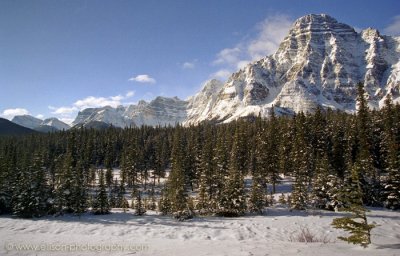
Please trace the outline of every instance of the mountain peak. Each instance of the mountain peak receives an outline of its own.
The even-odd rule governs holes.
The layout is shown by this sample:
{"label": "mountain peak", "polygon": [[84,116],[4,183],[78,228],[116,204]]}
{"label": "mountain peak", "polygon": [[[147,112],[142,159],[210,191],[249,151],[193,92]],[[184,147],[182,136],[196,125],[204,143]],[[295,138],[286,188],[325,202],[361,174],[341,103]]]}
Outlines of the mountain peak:
{"label": "mountain peak", "polygon": [[318,23],[338,23],[338,21],[334,18],[326,14],[309,14],[299,18],[295,21],[295,25],[307,24]]}
{"label": "mountain peak", "polygon": [[355,33],[354,28],[346,24],[338,22],[336,19],[326,14],[310,14],[302,17],[296,20],[292,28],[291,32],[294,32],[298,34],[305,33],[332,32],[341,33],[346,32]]}
{"label": "mountain peak", "polygon": [[358,34],[351,26],[340,22],[326,14],[309,14],[296,20],[288,34],[280,45],[276,53],[249,64],[244,69],[232,74],[227,81],[217,93],[209,94],[206,86],[201,92],[191,99],[186,124],[193,124],[208,120],[219,122],[228,122],[241,117],[252,115],[268,116],[269,110],[273,105],[277,113],[312,112],[318,107],[337,109],[349,112],[355,112],[357,90],[356,86],[358,82],[363,81],[369,98],[369,107],[374,108],[380,108],[387,94],[391,94],[395,102],[400,102],[400,64],[400,53],[394,40],[390,37],[381,37],[376,29],[369,29]]}

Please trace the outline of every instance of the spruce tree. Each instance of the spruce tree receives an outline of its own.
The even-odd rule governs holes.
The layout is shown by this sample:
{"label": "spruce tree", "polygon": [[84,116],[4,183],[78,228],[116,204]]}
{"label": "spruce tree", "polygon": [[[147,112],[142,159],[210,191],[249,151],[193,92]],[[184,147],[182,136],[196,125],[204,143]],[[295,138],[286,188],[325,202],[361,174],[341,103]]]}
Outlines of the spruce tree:
{"label": "spruce tree", "polygon": [[355,159],[360,169],[360,180],[362,185],[363,195],[363,199],[366,204],[371,205],[377,204],[379,200],[379,190],[378,183],[380,178],[378,175],[374,166],[373,157],[371,153],[372,149],[371,141],[372,143],[371,118],[370,113],[367,102],[365,94],[364,86],[361,82],[357,86],[357,104],[356,127],[356,145],[357,150]]}
{"label": "spruce tree", "polygon": [[305,126],[305,116],[301,112],[296,120],[296,137],[294,142],[292,154],[293,162],[293,171],[294,181],[292,186],[291,205],[291,209],[301,210],[305,210],[307,206],[308,196],[308,180],[311,175],[310,158],[312,154],[311,153],[310,146],[307,142],[307,130]]}
{"label": "spruce tree", "polygon": [[241,157],[242,150],[240,140],[243,140],[241,131],[237,127],[235,134],[231,152],[229,174],[225,181],[224,191],[221,196],[218,209],[218,215],[229,217],[235,217],[240,216],[245,214],[246,208],[246,200],[244,186],[244,180],[243,175],[246,171],[242,170],[243,164]]}
{"label": "spruce tree", "polygon": [[143,200],[140,190],[138,190],[136,194],[134,210],[135,210],[135,215],[140,216],[144,215],[146,212],[146,211]]}
{"label": "spruce tree", "polygon": [[88,195],[87,180],[87,176],[85,175],[88,171],[84,166],[82,160],[78,160],[76,167],[73,171],[74,175],[74,184],[72,184],[72,192],[71,190],[72,196],[72,204],[71,208],[75,214],[80,215],[86,211],[87,207]]}
{"label": "spruce tree", "polygon": [[265,181],[261,174],[257,172],[253,175],[251,191],[248,207],[249,211],[254,213],[258,213],[262,214],[263,210],[266,205],[266,195],[265,190],[266,192],[266,186]]}
{"label": "spruce tree", "polygon": [[39,217],[46,214],[47,208],[48,193],[49,191],[41,157],[39,155],[35,155],[33,160],[33,164],[21,169],[13,201],[13,214],[24,218]]}
{"label": "spruce tree", "polygon": [[192,213],[188,210],[187,199],[187,195],[186,182],[184,170],[184,144],[183,139],[182,128],[178,126],[175,130],[173,141],[171,157],[172,166],[170,175],[168,178],[167,190],[168,192],[168,198],[171,205],[171,211],[175,218],[181,220],[192,217]]}
{"label": "spruce tree", "polygon": [[92,210],[94,214],[99,214],[97,215],[105,214],[109,214],[110,212],[110,208],[109,201],[106,188],[104,173],[103,169],[102,168],[99,172],[99,186],[98,191],[93,203]]}
{"label": "spruce tree", "polygon": [[217,196],[218,191],[220,187],[218,183],[219,183],[219,178],[216,172],[214,157],[212,138],[213,136],[211,131],[211,127],[207,126],[205,129],[205,133],[204,144],[201,153],[199,165],[200,174],[199,183],[198,203],[196,208],[198,209],[200,213],[205,214],[213,211],[215,206],[216,205],[212,202],[216,202]]}
{"label": "spruce tree", "polygon": [[362,200],[363,193],[361,188],[360,177],[360,172],[363,171],[356,163],[352,169],[351,174],[344,189],[341,194],[340,200],[344,203],[343,211],[350,212],[351,216],[342,217],[340,218],[334,219],[332,223],[333,227],[344,230],[350,232],[350,236],[346,237],[339,237],[339,239],[355,244],[359,244],[364,247],[367,247],[371,242],[371,230],[376,226],[372,224],[368,224],[366,213],[366,210],[363,205],[363,198]]}
{"label": "spruce tree", "polygon": [[270,111],[269,125],[267,127],[267,140],[261,142],[266,143],[267,147],[267,151],[269,155],[267,159],[267,172],[268,182],[272,184],[272,193],[276,194],[276,184],[280,182],[279,169],[279,152],[280,136],[280,132],[278,128],[278,124],[277,119],[275,115],[275,110],[273,106]]}
{"label": "spruce tree", "polygon": [[385,105],[382,111],[383,119],[383,130],[382,149],[385,156],[385,167],[388,177],[385,183],[383,194],[383,202],[385,207],[394,210],[400,209],[400,133],[399,124],[400,120],[397,119],[393,104],[390,95],[388,95],[385,101]]}
{"label": "spruce tree", "polygon": [[330,201],[329,194],[329,187],[328,183],[329,179],[330,168],[328,160],[326,156],[318,157],[315,173],[312,179],[312,192],[310,196],[310,200],[311,204],[314,208],[325,209]]}

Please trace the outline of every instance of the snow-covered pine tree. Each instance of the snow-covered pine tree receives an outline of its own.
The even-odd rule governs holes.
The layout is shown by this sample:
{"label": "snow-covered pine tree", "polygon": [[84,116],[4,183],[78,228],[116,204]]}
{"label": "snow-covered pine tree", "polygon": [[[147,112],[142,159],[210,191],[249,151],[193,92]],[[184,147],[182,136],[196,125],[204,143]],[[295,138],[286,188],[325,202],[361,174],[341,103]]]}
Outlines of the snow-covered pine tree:
{"label": "snow-covered pine tree", "polygon": [[139,191],[138,189],[135,200],[135,205],[134,209],[135,211],[135,215],[140,216],[144,215],[146,212],[146,211],[142,197],[140,189]]}
{"label": "snow-covered pine tree", "polygon": [[187,203],[187,194],[184,169],[184,160],[185,160],[183,140],[182,129],[179,125],[175,129],[173,141],[171,157],[172,165],[170,176],[169,175],[167,186],[168,195],[167,196],[171,204],[171,211],[175,218],[182,220],[192,217],[193,213],[189,209]]}
{"label": "snow-covered pine tree", "polygon": [[103,169],[100,169],[99,174],[99,185],[98,192],[93,202],[92,210],[94,214],[99,214],[97,215],[104,214],[109,214],[110,212],[110,208],[109,201],[106,188],[104,173]]}
{"label": "snow-covered pine tree", "polygon": [[253,174],[251,191],[249,200],[248,207],[249,212],[262,214],[264,208],[267,204],[265,198],[266,200],[266,186],[264,177],[256,171]]}
{"label": "snow-covered pine tree", "polygon": [[312,179],[312,191],[310,197],[310,203],[313,208],[324,209],[326,208],[328,203],[330,200],[328,193],[329,193],[328,188],[328,181],[329,177],[330,169],[329,163],[327,158],[325,155],[321,157],[317,156],[317,161],[316,165],[315,172]]}
{"label": "snow-covered pine tree", "polygon": [[35,154],[32,165],[27,166],[22,168],[15,190],[13,202],[13,213],[17,216],[25,218],[38,217],[46,214],[47,208],[47,200],[49,195],[48,193],[49,191],[46,178],[45,170],[42,165],[43,165],[41,157]]}
{"label": "snow-covered pine tree", "polygon": [[15,167],[16,157],[15,146],[11,145],[7,145],[7,150],[3,153],[5,154],[0,156],[0,214],[8,213],[12,213],[12,202],[13,192],[15,192],[13,184],[17,184],[16,174],[18,169]]}
{"label": "snow-covered pine tree", "polygon": [[156,202],[156,198],[154,186],[150,189],[149,198],[149,203],[147,208],[150,210],[156,210],[157,206]]}
{"label": "snow-covered pine tree", "polygon": [[230,144],[227,138],[226,127],[218,126],[217,129],[217,141],[216,146],[214,152],[214,157],[213,161],[215,165],[215,168],[213,180],[213,184],[215,188],[216,195],[214,199],[210,201],[211,209],[215,212],[217,211],[220,198],[222,196],[225,184],[224,183],[226,176],[228,175],[229,161]]}
{"label": "snow-covered pine tree", "polygon": [[390,95],[388,95],[385,101],[385,105],[382,110],[383,120],[382,150],[385,157],[385,169],[388,174],[387,180],[384,185],[383,198],[384,207],[394,210],[400,209],[400,130],[399,125],[400,121],[394,110],[394,107]]}
{"label": "snow-covered pine tree", "polygon": [[74,173],[74,184],[72,184],[72,209],[74,214],[80,215],[85,212],[86,212],[88,205],[87,207],[88,199],[88,185],[87,176],[85,175],[88,171],[84,166],[83,161],[81,158],[79,161],[78,159],[76,166],[73,171]]}
{"label": "snow-covered pine tree", "polygon": [[237,128],[234,137],[231,153],[230,161],[229,174],[225,182],[224,190],[221,196],[220,200],[217,214],[221,216],[232,217],[240,216],[245,214],[246,208],[246,200],[244,186],[244,180],[243,175],[246,171],[242,170],[243,166],[242,160],[240,155],[242,152],[241,145],[242,144],[238,141],[243,139],[243,135],[238,126]]}
{"label": "snow-covered pine tree", "polygon": [[219,187],[220,178],[217,174],[214,162],[214,147],[212,138],[213,136],[211,129],[208,125],[205,129],[204,142],[201,152],[199,167],[200,174],[199,181],[199,192],[197,198],[198,204],[197,202],[196,209],[202,214],[207,214],[212,212],[216,209],[213,209],[215,204],[213,204],[217,199],[217,195]]}
{"label": "snow-covered pine tree", "polygon": [[170,200],[169,200],[168,196],[165,195],[166,189],[165,187],[161,192],[160,199],[158,203],[158,211],[163,215],[167,215],[172,213],[172,209]]}
{"label": "snow-covered pine tree", "polygon": [[310,159],[308,159],[312,156],[310,146],[307,142],[307,131],[305,122],[305,117],[303,113],[299,113],[298,117],[296,119],[296,135],[293,147],[292,155],[293,161],[293,170],[294,182],[292,186],[291,205],[291,209],[301,210],[305,210],[307,206],[308,196],[308,179],[311,174]]}
{"label": "snow-covered pine tree", "polygon": [[73,154],[71,148],[63,155],[62,167],[60,168],[60,172],[57,176],[56,189],[56,204],[58,213],[63,213],[64,211],[69,212],[73,212],[73,197],[72,193],[74,184],[74,179],[73,170],[75,167],[75,162]]}
{"label": "snow-covered pine tree", "polygon": [[339,237],[339,239],[346,241],[350,243],[363,245],[361,246],[366,247],[371,243],[371,230],[376,226],[372,224],[368,224],[366,213],[366,210],[363,205],[363,193],[361,188],[360,175],[362,168],[356,163],[353,167],[351,171],[351,177],[348,178],[345,186],[343,191],[341,192],[340,199],[344,204],[344,206],[341,210],[351,213],[351,216],[342,217],[340,218],[334,219],[332,223],[333,227],[344,230],[350,232],[350,236],[346,237]]}
{"label": "snow-covered pine tree", "polygon": [[207,214],[210,212],[209,198],[208,195],[208,186],[207,182],[208,178],[206,175],[205,171],[204,170],[200,172],[199,186],[198,193],[196,198],[197,198],[196,210],[202,215]]}
{"label": "snow-covered pine tree", "polygon": [[279,155],[280,135],[280,131],[278,127],[278,121],[275,115],[275,109],[273,105],[270,111],[270,115],[267,128],[267,140],[262,142],[267,144],[267,151],[269,155],[267,159],[267,174],[268,182],[272,184],[272,193],[275,194],[276,192],[276,186],[280,181],[281,179],[279,175],[280,167],[279,160],[280,162]]}
{"label": "snow-covered pine tree", "polygon": [[368,205],[380,205],[378,204],[380,193],[379,184],[380,178],[374,165],[374,161],[372,151],[372,141],[371,116],[366,97],[363,83],[359,83],[357,86],[357,114],[355,119],[356,121],[356,144],[357,152],[355,160],[358,164],[359,168],[361,168],[359,175],[360,175],[361,187],[363,191],[363,201]]}

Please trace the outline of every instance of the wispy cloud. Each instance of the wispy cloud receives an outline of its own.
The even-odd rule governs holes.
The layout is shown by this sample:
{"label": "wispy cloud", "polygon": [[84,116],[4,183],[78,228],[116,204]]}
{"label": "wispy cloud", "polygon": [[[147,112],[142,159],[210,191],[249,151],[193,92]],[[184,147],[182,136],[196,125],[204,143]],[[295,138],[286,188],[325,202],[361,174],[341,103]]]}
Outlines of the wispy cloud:
{"label": "wispy cloud", "polygon": [[59,107],[59,108],[51,106],[48,106],[49,109],[54,111],[50,112],[53,114],[62,115],[67,115],[75,112],[79,110],[75,107]]}
{"label": "wispy cloud", "polygon": [[261,22],[257,24],[255,28],[257,32],[254,36],[246,37],[239,42],[234,47],[222,49],[216,56],[216,59],[211,63],[214,65],[223,67],[221,69],[211,75],[211,77],[219,78],[223,78],[228,72],[231,73],[246,66],[250,62],[257,60],[274,53],[278,48],[280,43],[287,34],[293,22],[289,16],[280,14],[276,14],[268,17]]}
{"label": "wispy cloud", "polygon": [[293,22],[289,16],[280,14],[268,17],[263,21],[257,25],[258,30],[259,32],[256,38],[250,42],[247,48],[250,57],[252,61],[253,61],[274,53],[278,48],[280,43],[288,33],[289,30]]}
{"label": "wispy cloud", "polygon": [[241,47],[239,45],[233,48],[226,48],[220,51],[217,55],[217,57],[213,62],[214,65],[222,64],[235,65],[239,62],[241,57],[242,53]]}
{"label": "wispy cloud", "polygon": [[225,80],[233,73],[230,70],[226,69],[222,69],[210,75],[212,76],[209,77],[213,78],[222,79],[220,80]]}
{"label": "wispy cloud", "polygon": [[142,75],[138,75],[134,77],[129,78],[128,81],[135,81],[141,83],[146,83],[155,84],[156,82],[156,80],[150,76],[146,74],[140,74]]}
{"label": "wispy cloud", "polygon": [[392,18],[392,23],[391,23],[385,28],[384,28],[383,32],[388,35],[397,36],[399,36],[400,34],[400,15],[398,15]]}
{"label": "wispy cloud", "polygon": [[190,62],[185,62],[182,64],[182,68],[185,69],[194,69],[196,65],[196,62],[198,61],[195,60]]}
{"label": "wispy cloud", "polygon": [[126,98],[129,98],[134,96],[135,92],[133,91],[128,91],[125,95]]}
{"label": "wispy cloud", "polygon": [[22,108],[15,108],[13,109],[6,109],[2,112],[1,116],[8,119],[12,119],[14,116],[21,115],[28,115],[29,113],[30,112],[26,109]]}
{"label": "wispy cloud", "polygon": [[106,98],[104,97],[98,97],[90,96],[83,99],[77,101],[73,104],[76,108],[80,109],[91,108],[102,107],[107,106],[116,107],[120,105],[121,105],[121,100],[124,98],[120,95],[116,96],[114,96]]}

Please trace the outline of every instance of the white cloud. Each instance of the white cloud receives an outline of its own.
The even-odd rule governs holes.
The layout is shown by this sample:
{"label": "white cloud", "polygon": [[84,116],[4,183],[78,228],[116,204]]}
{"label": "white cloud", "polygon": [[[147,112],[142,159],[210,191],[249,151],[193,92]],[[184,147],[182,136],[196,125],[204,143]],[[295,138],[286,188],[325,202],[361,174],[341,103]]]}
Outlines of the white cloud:
{"label": "white cloud", "polygon": [[106,98],[104,97],[98,97],[90,96],[83,99],[76,101],[73,105],[79,109],[92,108],[102,107],[107,106],[116,107],[120,105],[121,105],[121,98],[123,96],[114,96]]}
{"label": "white cloud", "polygon": [[221,69],[216,72],[212,74],[211,74],[210,78],[215,78],[224,80],[228,78],[232,73],[230,70],[226,69]]}
{"label": "white cloud", "polygon": [[39,114],[35,116],[37,117],[35,118],[44,119],[44,115],[43,114]]}
{"label": "white cloud", "polygon": [[113,101],[120,101],[125,97],[121,95],[116,95],[118,96],[112,96],[109,98]]}
{"label": "white cloud", "polygon": [[257,37],[248,44],[247,50],[251,60],[257,60],[266,56],[274,53],[278,49],[279,45],[284,38],[287,34],[292,24],[292,20],[288,16],[284,15],[273,15],[275,16],[268,17],[263,21],[257,25],[258,33]]}
{"label": "white cloud", "polygon": [[182,68],[185,69],[194,69],[195,67],[195,62],[197,61],[192,61],[194,62],[185,62],[182,64]]}
{"label": "white cloud", "polygon": [[78,109],[75,107],[61,107],[57,108],[52,106],[47,107],[51,110],[54,110],[50,113],[60,115],[66,115],[71,114],[77,111]]}
{"label": "white cloud", "polygon": [[23,108],[15,108],[13,109],[6,109],[2,112],[1,116],[2,116],[8,119],[12,119],[14,116],[21,115],[28,115],[29,113],[29,111]]}
{"label": "white cloud", "polygon": [[134,81],[142,83],[148,83],[152,84],[156,83],[156,80],[150,76],[146,74],[142,74],[140,75],[135,76],[137,77],[133,77],[127,80],[130,81]]}
{"label": "white cloud", "polygon": [[234,65],[240,60],[240,56],[242,51],[238,45],[237,47],[233,48],[226,48],[220,51],[217,55],[217,59],[215,60],[214,60],[213,64],[217,65],[218,64],[223,64]]}
{"label": "white cloud", "polygon": [[249,62],[257,60],[274,53],[278,48],[280,43],[287,34],[292,24],[292,21],[290,17],[286,15],[277,14],[277,15],[270,16],[258,24],[256,26],[256,35],[241,41],[235,47],[222,49],[217,55],[212,64],[223,66],[223,70],[219,70],[211,76],[220,75],[226,75],[226,70],[236,70],[245,67]]}
{"label": "white cloud", "polygon": [[125,96],[127,98],[133,97],[135,93],[134,91],[128,91]]}
{"label": "white cloud", "polygon": [[383,30],[385,34],[395,36],[399,36],[400,34],[400,15],[398,15],[392,18],[392,23],[390,24]]}

